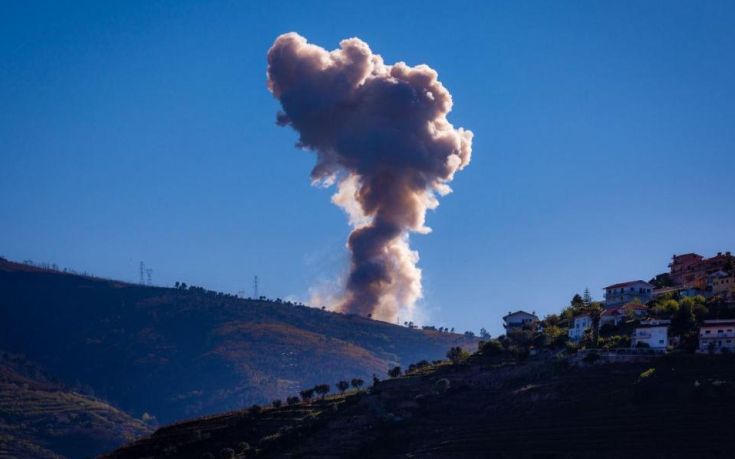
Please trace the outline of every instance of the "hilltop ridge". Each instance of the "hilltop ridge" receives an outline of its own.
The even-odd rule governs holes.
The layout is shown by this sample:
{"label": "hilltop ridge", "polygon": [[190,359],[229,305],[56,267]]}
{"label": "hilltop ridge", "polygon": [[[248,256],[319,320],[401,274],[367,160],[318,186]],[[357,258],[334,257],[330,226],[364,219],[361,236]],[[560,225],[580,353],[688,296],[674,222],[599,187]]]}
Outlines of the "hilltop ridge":
{"label": "hilltop ridge", "polygon": [[383,374],[389,367],[427,359],[441,358],[451,346],[476,347],[477,339],[452,333],[411,329],[366,318],[264,300],[250,300],[208,291],[201,288],[168,288],[135,285],[117,281],[65,273],[0,260],[0,323],[14,325],[0,332],[0,349],[23,355],[62,382],[83,393],[104,399],[137,419],[145,415],[161,423],[236,409],[291,395],[306,387],[356,377],[369,380],[374,373]]}

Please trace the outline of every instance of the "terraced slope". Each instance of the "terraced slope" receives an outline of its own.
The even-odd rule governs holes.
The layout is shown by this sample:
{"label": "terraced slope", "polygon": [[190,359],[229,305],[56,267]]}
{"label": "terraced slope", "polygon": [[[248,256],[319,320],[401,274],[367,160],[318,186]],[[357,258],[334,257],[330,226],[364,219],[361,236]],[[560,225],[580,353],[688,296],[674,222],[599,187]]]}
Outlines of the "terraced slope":
{"label": "terraced slope", "polygon": [[90,457],[151,432],[151,427],[102,401],[70,390],[50,380],[36,367],[30,364],[21,357],[0,353],[0,458],[69,458]]}
{"label": "terraced slope", "polygon": [[[550,359],[495,365],[477,358],[463,366],[445,365],[415,374],[381,382],[369,393],[352,394],[327,401],[331,408],[322,410],[318,405],[299,407],[318,411],[318,415],[305,422],[294,418],[279,424],[276,409],[257,416],[241,415],[204,419],[163,429],[139,444],[118,450],[111,457],[122,459],[165,456],[165,448],[178,448],[178,457],[273,457],[314,458],[318,457],[565,458],[668,458],[691,457],[730,458],[735,450],[735,438],[732,434],[732,414],[735,407],[735,359],[728,356],[675,355],[654,358],[649,362],[570,367],[567,362]],[[205,441],[191,434],[193,428],[208,434]],[[242,438],[251,448],[237,449]],[[247,432],[260,432],[251,437]]]}

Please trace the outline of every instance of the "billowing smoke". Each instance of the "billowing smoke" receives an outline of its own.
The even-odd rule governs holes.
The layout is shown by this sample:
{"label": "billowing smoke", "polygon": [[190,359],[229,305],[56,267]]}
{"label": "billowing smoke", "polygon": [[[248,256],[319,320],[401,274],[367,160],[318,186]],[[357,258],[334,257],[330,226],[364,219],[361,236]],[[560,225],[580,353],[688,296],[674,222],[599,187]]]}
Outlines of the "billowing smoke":
{"label": "billowing smoke", "polygon": [[351,265],[343,296],[334,307],[339,310],[393,321],[402,307],[402,317],[410,317],[416,302],[422,297],[421,270],[417,267],[418,253],[409,248],[409,235],[414,232],[427,234],[431,229],[425,226],[426,210],[438,207],[437,196],[451,192],[448,185],[455,173],[470,163],[472,132],[455,128],[445,119],[452,106],[451,95],[437,79],[437,72],[425,65],[411,67],[401,62],[389,66],[362,41],[356,38],[343,40],[338,49],[331,52],[309,43],[295,32],[278,36],[268,53],[268,88],[281,103],[283,110],[277,117],[278,125],[289,125],[299,133],[298,146],[316,152],[317,162],[311,173],[312,183],[324,186],[338,185],[332,201],[346,211],[353,229],[347,242],[351,255]]}

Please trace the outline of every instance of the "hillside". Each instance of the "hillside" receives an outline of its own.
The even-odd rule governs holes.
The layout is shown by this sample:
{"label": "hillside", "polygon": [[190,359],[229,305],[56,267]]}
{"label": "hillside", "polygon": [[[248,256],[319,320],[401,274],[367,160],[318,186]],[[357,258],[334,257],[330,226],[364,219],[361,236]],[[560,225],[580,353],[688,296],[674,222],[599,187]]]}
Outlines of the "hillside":
{"label": "hillside", "polygon": [[38,368],[19,356],[0,352],[0,457],[36,458],[85,457],[101,453],[152,431],[151,427],[102,401],[73,391],[50,379]]}
{"label": "hillside", "polygon": [[0,260],[0,323],[4,324],[0,339],[0,349],[23,354],[64,383],[106,400],[137,418],[148,413],[164,424],[183,418],[236,409],[297,393],[299,389],[319,383],[333,384],[340,379],[359,377],[369,381],[373,373],[383,375],[389,366],[442,357],[450,346],[461,345],[474,348],[476,341],[456,334],[416,330],[358,317],[268,301],[251,301],[206,291],[200,288],[178,289],[141,286],[39,269]]}
{"label": "hillside", "polygon": [[491,362],[475,355],[468,363],[456,365],[445,364],[379,383],[370,390],[287,407],[267,409],[259,413],[244,411],[182,423],[160,429],[153,436],[110,454],[111,459],[175,456],[181,458],[313,457],[570,458],[731,457],[735,443],[731,422],[735,401],[735,359],[731,356],[679,355],[653,357],[647,362],[571,366],[568,360],[549,357],[532,359],[524,362]]}

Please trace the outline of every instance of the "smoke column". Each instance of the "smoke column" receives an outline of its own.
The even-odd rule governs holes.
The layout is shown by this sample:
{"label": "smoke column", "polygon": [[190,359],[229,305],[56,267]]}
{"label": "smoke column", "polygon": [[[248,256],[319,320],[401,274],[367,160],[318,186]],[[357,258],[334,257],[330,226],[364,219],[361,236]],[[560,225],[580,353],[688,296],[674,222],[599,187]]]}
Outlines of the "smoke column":
{"label": "smoke column", "polygon": [[454,128],[445,118],[452,108],[451,95],[437,79],[437,72],[425,65],[411,67],[402,62],[386,66],[380,55],[374,54],[366,43],[357,38],[344,39],[337,50],[329,51],[312,44],[296,33],[288,33],[278,37],[268,52],[267,86],[283,108],[277,115],[277,124],[290,126],[299,133],[298,147],[314,151],[318,159],[311,173],[312,183],[323,186],[338,185],[332,201],[346,211],[353,229],[347,243],[351,256],[351,266],[342,298],[334,307],[338,310],[395,321],[400,308],[406,308],[401,317],[410,317],[417,301],[422,297],[421,270],[417,267],[418,253],[409,248],[409,234],[431,232],[425,224],[426,210],[438,207],[438,197],[451,192],[448,182],[471,161],[472,131]]}

